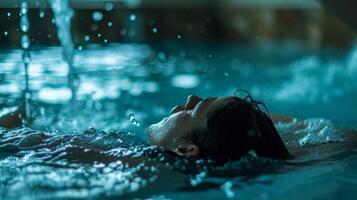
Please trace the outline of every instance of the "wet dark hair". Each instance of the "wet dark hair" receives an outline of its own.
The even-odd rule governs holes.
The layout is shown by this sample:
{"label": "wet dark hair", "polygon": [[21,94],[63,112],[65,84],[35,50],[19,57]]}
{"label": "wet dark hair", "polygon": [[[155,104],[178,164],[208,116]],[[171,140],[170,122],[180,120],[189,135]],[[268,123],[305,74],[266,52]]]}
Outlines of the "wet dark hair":
{"label": "wet dark hair", "polygon": [[[190,135],[190,138],[193,143],[199,147],[200,153],[199,158],[211,159],[219,163],[225,163],[230,160],[235,160],[239,159],[250,151],[255,153],[256,155],[273,159],[287,159],[290,155],[279,135],[274,125],[264,104],[259,101],[254,100],[248,92],[246,98],[241,98],[237,96],[230,97],[223,103],[209,112],[206,119],[207,121],[207,129],[193,131]],[[259,107],[259,105],[263,105],[266,111],[264,113]]]}

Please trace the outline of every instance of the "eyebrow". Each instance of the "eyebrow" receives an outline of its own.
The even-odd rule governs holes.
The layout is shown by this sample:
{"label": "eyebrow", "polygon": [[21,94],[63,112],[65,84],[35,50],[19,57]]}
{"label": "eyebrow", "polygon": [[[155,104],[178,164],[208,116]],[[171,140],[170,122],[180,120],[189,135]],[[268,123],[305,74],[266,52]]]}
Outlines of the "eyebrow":
{"label": "eyebrow", "polygon": [[207,97],[209,98],[205,98],[205,99],[201,101],[196,105],[194,110],[198,109],[198,108],[202,107],[203,104],[205,104],[210,101],[217,99],[219,97]]}

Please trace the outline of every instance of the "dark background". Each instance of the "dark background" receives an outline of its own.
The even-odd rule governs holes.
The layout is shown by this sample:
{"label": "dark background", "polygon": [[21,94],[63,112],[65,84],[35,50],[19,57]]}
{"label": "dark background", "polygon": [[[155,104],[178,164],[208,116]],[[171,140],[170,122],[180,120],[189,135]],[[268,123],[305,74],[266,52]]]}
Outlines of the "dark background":
{"label": "dark background", "polygon": [[[353,45],[356,37],[355,30],[357,23],[356,1],[350,0],[343,0],[339,1],[325,0],[320,7],[299,6],[266,6],[262,5],[236,6],[229,7],[220,5],[220,1],[199,1],[195,4],[191,3],[172,4],[168,3],[151,5],[145,1],[141,4],[133,6],[112,2],[113,9],[106,9],[104,0],[102,4],[70,3],[74,7],[75,13],[72,22],[72,34],[74,42],[77,47],[92,43],[133,42],[155,43],[176,42],[184,42],[188,43],[205,42],[250,43],[255,43],[264,41],[287,40],[298,40],[317,48],[324,47],[347,48]],[[38,45],[58,45],[56,27],[52,21],[53,15],[51,10],[44,4],[32,5],[29,11],[31,47]],[[21,33],[19,26],[19,12],[18,5],[15,0],[13,6],[0,2],[0,48],[19,48]],[[92,14],[99,11],[103,16],[100,21],[95,21]],[[131,20],[134,15],[135,20]]]}

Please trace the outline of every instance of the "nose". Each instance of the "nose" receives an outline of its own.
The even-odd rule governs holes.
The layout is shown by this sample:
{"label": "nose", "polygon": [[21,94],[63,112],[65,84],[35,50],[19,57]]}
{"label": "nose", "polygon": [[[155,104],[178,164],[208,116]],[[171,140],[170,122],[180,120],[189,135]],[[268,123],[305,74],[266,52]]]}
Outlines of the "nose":
{"label": "nose", "polygon": [[197,104],[203,100],[203,99],[198,96],[194,95],[190,95],[189,97],[188,95],[187,101],[185,107],[186,110],[190,110],[194,109]]}

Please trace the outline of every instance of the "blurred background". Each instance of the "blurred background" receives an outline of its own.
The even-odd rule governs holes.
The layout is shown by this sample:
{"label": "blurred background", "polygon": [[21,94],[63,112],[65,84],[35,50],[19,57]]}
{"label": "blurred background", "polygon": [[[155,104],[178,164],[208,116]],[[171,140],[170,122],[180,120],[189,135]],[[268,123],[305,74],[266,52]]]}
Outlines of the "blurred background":
{"label": "blurred background", "polygon": [[[357,27],[356,1],[352,0],[269,0],[263,1],[255,0],[121,0],[70,0],[70,6],[76,10],[72,22],[72,32],[74,43],[77,47],[92,43],[132,42],[157,43],[177,41],[186,43],[209,42],[248,43],[257,43],[266,41],[285,40],[298,40],[316,48],[325,47],[347,48],[351,46],[356,37],[356,33],[352,30]],[[29,20],[31,24],[30,35],[32,45],[59,45],[56,35],[56,27],[53,20],[53,15],[46,0],[30,0]],[[19,9],[20,1],[14,0],[0,0],[0,47],[19,47],[21,35],[19,28]]]}
{"label": "blurred background", "polygon": [[[357,58],[356,37],[357,1],[351,0],[182,0],[69,0],[69,10],[66,0],[0,0],[0,108],[25,105],[35,120],[32,124],[32,128],[65,131],[82,131],[91,126],[101,129],[117,128],[137,133],[140,138],[146,139],[145,127],[165,117],[173,106],[184,103],[188,95],[196,94],[202,97],[232,95],[239,87],[248,90],[255,97],[264,101],[272,112],[304,118],[322,117],[344,127],[354,127],[357,122],[356,117],[357,97],[356,92]],[[55,9],[64,11],[53,15]],[[61,30],[64,40],[60,41]]]}

